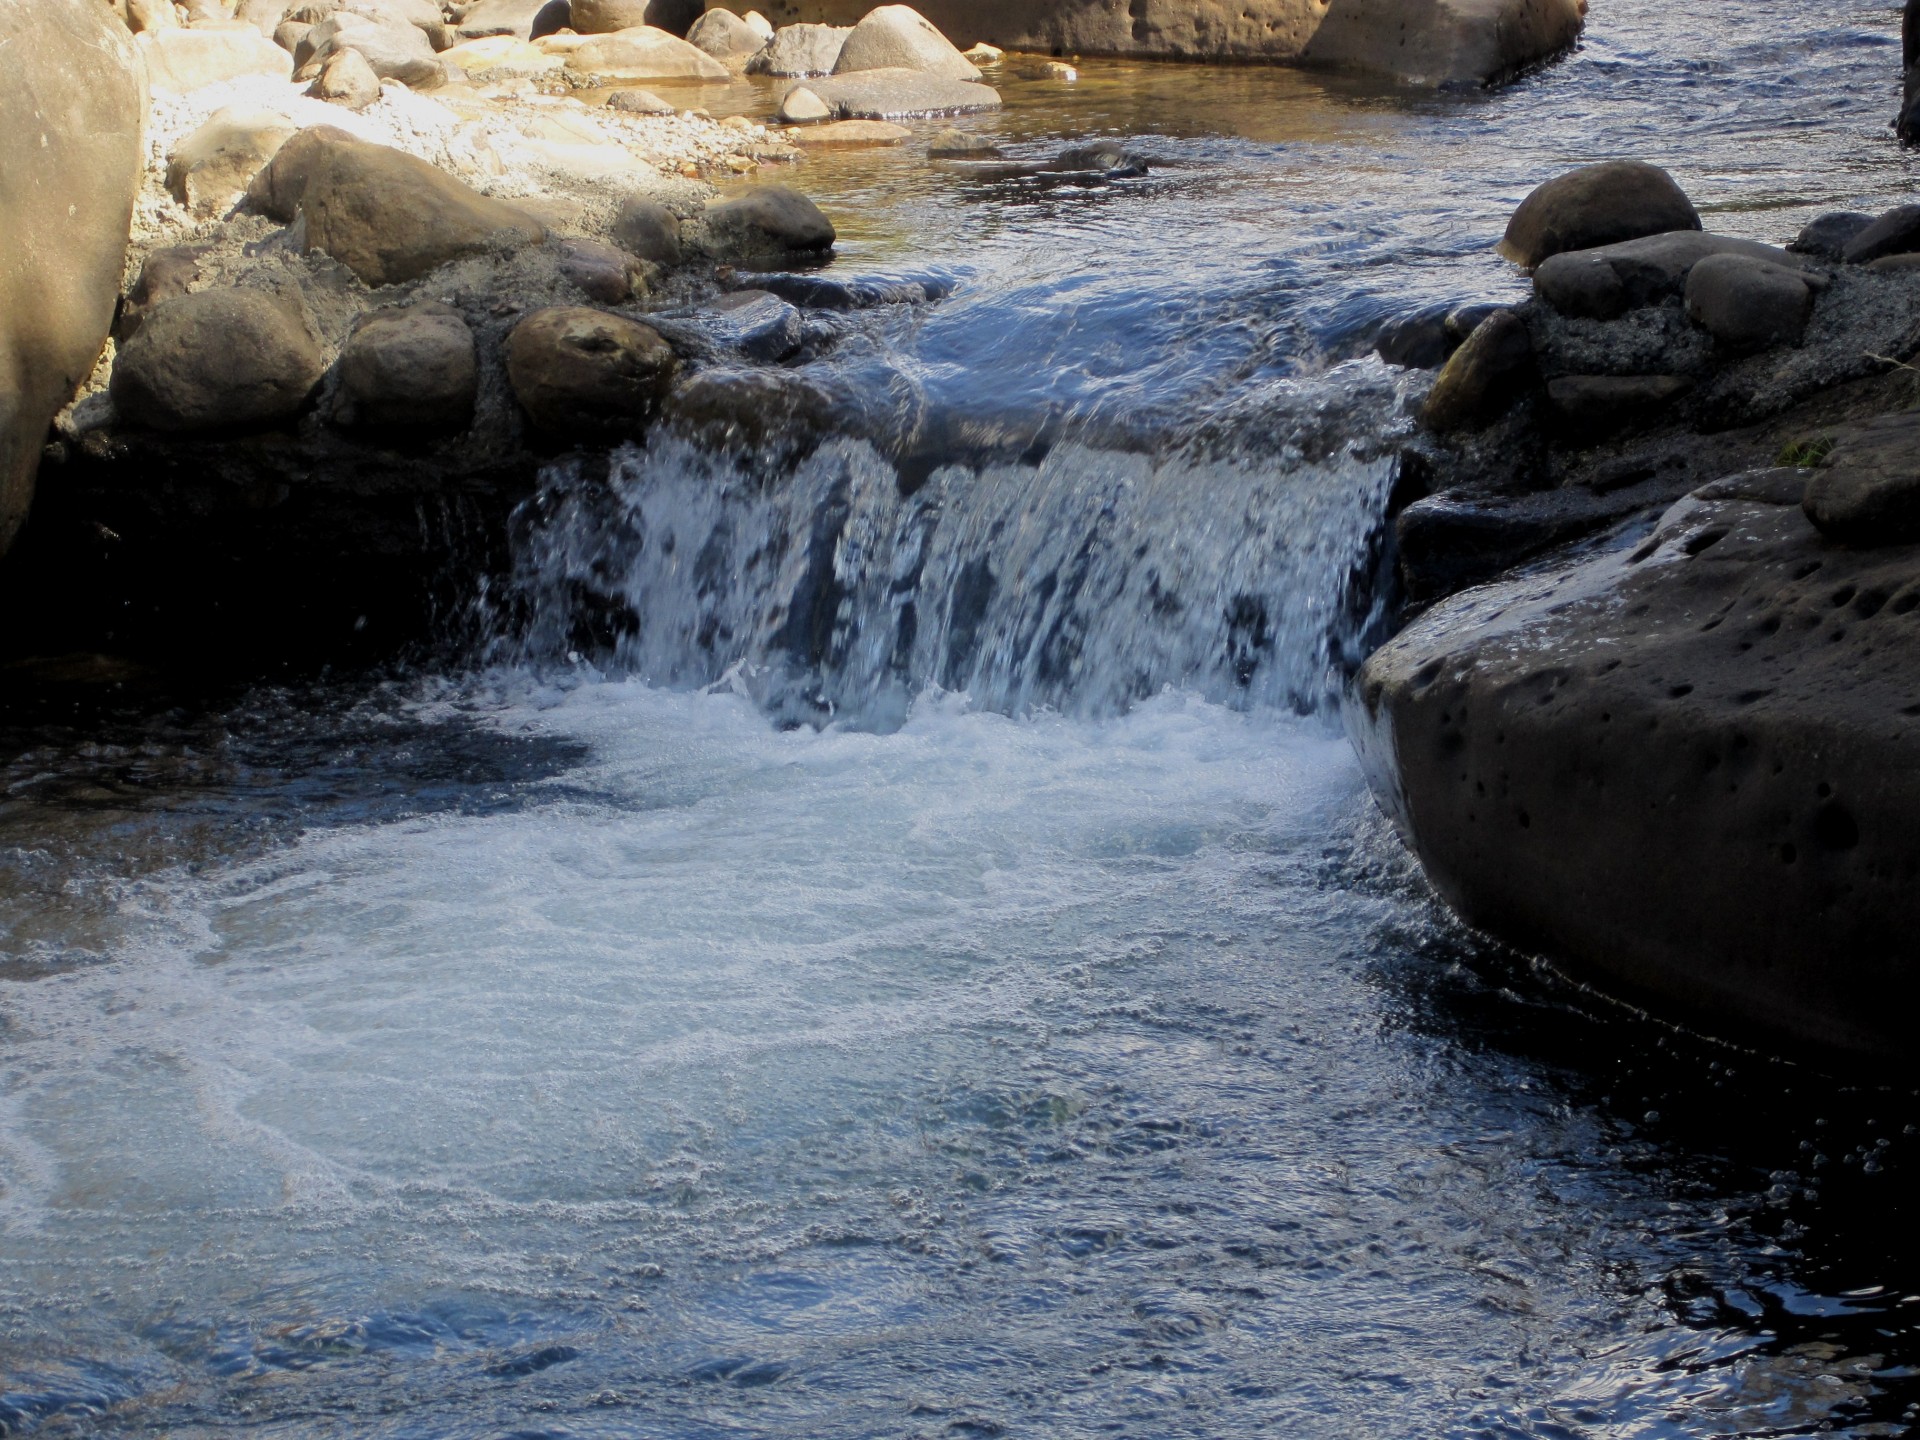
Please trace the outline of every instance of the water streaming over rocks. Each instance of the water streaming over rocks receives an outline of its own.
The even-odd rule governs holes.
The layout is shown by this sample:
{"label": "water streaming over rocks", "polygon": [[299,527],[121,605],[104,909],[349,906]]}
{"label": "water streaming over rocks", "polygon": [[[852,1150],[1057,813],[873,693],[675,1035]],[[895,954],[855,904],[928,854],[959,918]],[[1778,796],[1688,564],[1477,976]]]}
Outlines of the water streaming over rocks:
{"label": "water streaming over rocks", "polygon": [[839,272],[952,276],[940,303],[862,310],[826,362],[878,419],[791,462],[657,434],[644,449],[557,463],[517,535],[519,570],[479,603],[495,645],[481,669],[206,694],[103,660],[8,672],[0,708],[0,1434],[325,1437],[1436,1436],[1477,1440],[1904,1433],[1920,1412],[1910,1191],[1920,1102],[1670,1032],[1459,931],[1423,891],[1316,705],[1372,630],[1401,389],[1364,351],[1370,328],[1404,305],[1515,293],[1490,241],[1541,170],[1623,151],[1672,162],[1723,227],[1780,240],[1812,210],[1900,196],[1907,164],[1882,138],[1898,45],[1888,4],[1682,6],[1595,0],[1591,39],[1575,59],[1496,96],[1407,97],[1319,76],[1086,64],[1079,91],[1008,90],[998,138],[1025,157],[1104,131],[1156,156],[1147,178],[1082,190],[943,175],[908,155],[810,161],[808,183],[847,220]]}

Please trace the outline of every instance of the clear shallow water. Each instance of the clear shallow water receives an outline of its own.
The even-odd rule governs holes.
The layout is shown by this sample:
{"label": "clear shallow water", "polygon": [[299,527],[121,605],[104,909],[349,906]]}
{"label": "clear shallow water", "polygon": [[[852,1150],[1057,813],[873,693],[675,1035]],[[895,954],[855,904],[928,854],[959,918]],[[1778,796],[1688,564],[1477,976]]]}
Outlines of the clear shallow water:
{"label": "clear shallow water", "polygon": [[1032,1434],[1569,1437],[1899,1433],[1913,1415],[1912,1095],[1833,1080],[1662,1030],[1457,931],[1434,907],[1372,809],[1341,741],[1310,710],[1374,614],[1378,524],[1404,389],[1359,353],[1380,318],[1416,303],[1517,293],[1490,247],[1518,195],[1563,164],[1624,152],[1668,160],[1723,228],[1780,240],[1816,209],[1902,197],[1908,164],[1890,145],[1894,7],[1756,3],[1701,12],[1596,0],[1589,44],[1569,62],[1496,96],[1420,97],[1281,72],[1088,65],[1076,90],[1010,81],[1007,113],[975,122],[1030,157],[1092,132],[1130,136],[1158,162],[1147,180],[1094,189],[954,177],[909,154],[813,159],[804,179],[841,220],[846,271],[937,271],[961,284],[942,305],[868,315],[827,365],[878,394],[923,455],[1000,436],[1008,455],[904,477],[857,441],[776,476],[663,439],[601,471],[555,470],[511,595],[488,598],[525,668],[184,701],[138,671],[8,672],[0,780],[0,1429],[60,1434],[859,1436]]}

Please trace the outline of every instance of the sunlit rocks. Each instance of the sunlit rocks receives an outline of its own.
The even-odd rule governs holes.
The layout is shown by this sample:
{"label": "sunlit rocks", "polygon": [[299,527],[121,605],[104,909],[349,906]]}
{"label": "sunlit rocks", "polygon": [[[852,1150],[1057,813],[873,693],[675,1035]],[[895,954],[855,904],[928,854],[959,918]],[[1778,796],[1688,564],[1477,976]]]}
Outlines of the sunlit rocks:
{"label": "sunlit rocks", "polygon": [[786,186],[758,186],[744,195],[709,206],[704,216],[704,239],[710,251],[725,258],[825,258],[837,240],[834,226],[811,200]]}
{"label": "sunlit rocks", "polygon": [[672,348],[652,328],[625,317],[586,307],[557,307],[539,310],[517,324],[506,342],[506,368],[513,393],[535,426],[556,435],[579,436],[636,433],[645,427],[671,385],[678,364]]}
{"label": "sunlit rocks", "polygon": [[834,73],[891,69],[915,70],[963,81],[979,81],[982,73],[928,20],[910,6],[896,4],[879,6],[865,15],[846,37],[833,66]]}
{"label": "sunlit rocks", "polygon": [[686,37],[689,43],[730,67],[741,67],[767,43],[764,37],[743,19],[727,9],[710,9],[689,28]]}
{"label": "sunlit rocks", "polygon": [[217,112],[179,143],[168,157],[166,185],[176,201],[201,216],[223,212],[243,197],[254,175],[264,167],[298,128],[281,112],[232,105]]}
{"label": "sunlit rocks", "polygon": [[1002,102],[998,92],[983,84],[952,79],[921,71],[894,68],[840,73],[807,82],[803,88],[824,105],[832,119],[892,119],[967,113],[999,108]]}
{"label": "sunlit rocks", "polygon": [[1664,169],[1641,161],[1618,160],[1582,167],[1540,185],[1522,203],[1511,218],[1499,249],[1507,258],[1530,268],[1555,255],[1673,231],[1701,229],[1700,217],[1689,199]]}
{"label": "sunlit rocks", "polygon": [[474,336],[460,313],[443,304],[429,303],[399,309],[375,311],[359,319],[341,352],[332,419],[344,427],[438,433],[463,429],[471,419],[479,380]]}
{"label": "sunlit rocks", "polygon": [[306,92],[311,97],[358,112],[379,100],[381,93],[380,78],[358,49],[343,48],[330,55],[321,65],[320,72]]}
{"label": "sunlit rocks", "polygon": [[653,27],[643,26],[595,36],[567,53],[566,67],[591,83],[606,84],[645,80],[725,80],[730,76],[726,67],[702,51],[666,31]]}
{"label": "sunlit rocks", "polygon": [[678,266],[682,257],[680,219],[664,206],[646,196],[633,196],[624,201],[611,224],[611,236],[624,250],[640,259],[665,267]]}
{"label": "sunlit rocks", "polygon": [[145,31],[134,38],[155,94],[184,94],[208,86],[251,76],[262,76],[285,81],[290,78],[293,66],[289,54],[251,27],[231,30],[166,29]]}
{"label": "sunlit rocks", "polygon": [[824,76],[833,72],[851,28],[817,24],[798,24],[779,28],[761,50],[749,60],[746,67],[749,72],[780,77]]}

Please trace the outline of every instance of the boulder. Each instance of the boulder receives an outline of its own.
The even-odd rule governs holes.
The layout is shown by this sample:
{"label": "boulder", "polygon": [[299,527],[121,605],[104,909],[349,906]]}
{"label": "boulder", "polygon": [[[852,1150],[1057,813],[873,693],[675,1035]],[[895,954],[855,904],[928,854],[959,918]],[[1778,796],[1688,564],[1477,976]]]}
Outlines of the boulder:
{"label": "boulder", "polygon": [[764,46],[766,40],[741,18],[724,9],[712,9],[703,14],[688,30],[686,38],[689,43],[730,67],[742,66]]}
{"label": "boulder", "polygon": [[1739,353],[1778,345],[1799,343],[1813,309],[1814,291],[1801,272],[1765,260],[1743,255],[1722,254],[1705,257],[1690,269],[1684,293],[1688,317],[1708,331],[1721,347]]}
{"label": "boulder", "polygon": [[144,32],[134,38],[155,95],[182,95],[207,86],[253,76],[262,76],[283,81],[290,79],[293,67],[290,55],[251,27],[232,30],[173,29]]}
{"label": "boulder", "polygon": [[243,198],[253,177],[268,164],[280,148],[298,130],[293,121],[280,112],[232,105],[215,113],[181,141],[168,157],[166,187],[178,202],[200,217],[223,213]]}
{"label": "boulder", "polygon": [[179,28],[181,23],[171,0],[127,0],[127,18],[130,29],[137,34]]}
{"label": "boulder", "polygon": [[49,424],[89,375],[105,343],[119,294],[132,217],[145,160],[142,130],[146,99],[134,40],[109,9],[95,0],[0,0],[0,48],[8,57],[6,82],[0,85],[0,134],[12,141],[0,150],[0,216],[5,216],[6,254],[0,261],[0,553],[4,553],[27,513]]}
{"label": "boulder", "polygon": [[1905,545],[1854,553],[1828,544],[1796,506],[1706,490],[1675,505],[1646,543],[1467,592],[1430,610],[1369,658],[1356,680],[1347,720],[1370,784],[1442,895],[1469,922],[1530,951],[1541,951],[1722,1034],[1779,1037],[1909,1064],[1917,975],[1909,959],[1920,916],[1920,724],[1919,550]]}
{"label": "boulder", "polygon": [[640,267],[633,256],[614,246],[588,239],[572,238],[560,242],[559,270],[564,277],[590,299],[605,305],[625,304],[646,287],[640,279]]}
{"label": "boulder", "polygon": [[585,307],[556,307],[537,311],[520,321],[508,338],[505,349],[507,375],[515,396],[537,428],[565,437],[633,434],[644,428],[670,387],[678,364],[671,348],[652,328],[624,317]]}
{"label": "boulder", "polygon": [[470,40],[502,35],[524,40],[530,40],[570,26],[571,18],[568,0],[479,0],[478,4],[469,7],[454,27],[455,40]]}
{"label": "boulder", "polygon": [[1791,269],[1813,271],[1818,262],[1763,243],[1690,231],[1677,231],[1584,251],[1567,252],[1550,258],[1534,272],[1535,295],[1560,313],[1584,318],[1611,319],[1631,308],[1655,304],[1682,294],[1693,267],[1708,256],[1740,256]]}
{"label": "boulder", "polygon": [[429,303],[375,312],[360,317],[340,355],[332,419],[341,426],[436,434],[465,429],[471,421],[478,385],[478,367],[474,335],[459,312],[444,304]]}
{"label": "boulder", "polygon": [[1127,150],[1119,141],[1108,141],[1068,147],[1058,153],[1048,168],[1059,173],[1097,175],[1109,179],[1136,177],[1148,173],[1148,164],[1144,158]]}
{"label": "boulder", "polygon": [[1860,549],[1920,542],[1920,412],[1911,411],[1866,422],[1839,435],[1824,465],[1806,486],[1803,503],[1805,515],[1820,532],[1847,546]]}
{"label": "boulder", "polygon": [[1505,257],[1525,267],[1535,267],[1554,255],[1675,231],[1699,231],[1702,222],[1690,200],[1664,169],[1639,161],[1621,160],[1585,166],[1548,181],[1529,194],[1511,218],[1499,248]]}
{"label": "boulder", "polygon": [[678,114],[676,107],[646,89],[626,88],[616,92],[609,97],[606,103],[609,109],[622,113],[658,116]]}
{"label": "boulder", "polygon": [[832,73],[851,28],[816,24],[800,24],[780,27],[746,66],[748,72],[779,77],[807,77],[828,75]]}
{"label": "boulder", "polygon": [[1860,230],[1842,246],[1842,256],[1847,263],[1865,264],[1883,257],[1920,251],[1920,204],[1896,207]]}
{"label": "boulder", "polygon": [[1002,104],[998,92],[983,84],[955,80],[919,71],[899,69],[885,69],[838,74],[808,82],[805,88],[827,107],[831,117],[842,119],[892,119],[965,113],[997,108]]}
{"label": "boulder", "polygon": [[416,89],[434,89],[445,82],[446,70],[424,31],[413,25],[372,19],[356,12],[344,11],[316,25],[303,42],[302,50],[311,53],[304,65],[322,64],[343,48],[357,51],[381,80],[391,79]]}
{"label": "boulder", "polygon": [[1001,157],[1001,150],[984,136],[971,134],[957,129],[948,129],[940,132],[929,142],[928,155],[933,159],[976,160],[993,160]]}
{"label": "boulder", "polygon": [[572,0],[572,28],[580,34],[606,34],[639,27],[659,28],[677,37],[685,36],[704,8],[703,0]]}
{"label": "boulder", "polygon": [[562,68],[564,62],[527,41],[508,35],[497,35],[483,38],[463,41],[441,52],[439,57],[443,64],[465,72],[469,80],[479,83],[496,83],[513,79],[534,78]]}
{"label": "boulder", "polygon": [[610,227],[611,236],[624,250],[642,260],[668,268],[680,265],[682,257],[680,219],[657,202],[643,196],[632,196],[622,204]]}
{"label": "boulder", "polygon": [[305,218],[305,250],[324,252],[349,267],[366,284],[377,287],[416,279],[455,259],[497,247],[537,243],[545,237],[543,227],[519,209],[483,196],[430,164],[398,150],[365,142],[328,127],[317,127],[290,140],[249,190],[249,198],[257,207],[279,219],[295,206]]}
{"label": "boulder", "polygon": [[381,80],[361,51],[350,47],[337,50],[321,64],[320,72],[306,92],[307,96],[359,112],[379,100],[381,95]]}
{"label": "boulder", "polygon": [[749,10],[742,17],[743,21],[760,39],[763,45],[774,36],[774,28],[769,20],[758,10]]}
{"label": "boulder", "polygon": [[298,303],[260,290],[220,289],[181,295],[157,305],[116,358],[109,389],[118,415],[132,424],[171,433],[212,433],[254,428],[287,420],[303,409],[326,369],[323,356]]}
{"label": "boulder", "polygon": [[1807,224],[1787,247],[1790,251],[1824,261],[1837,262],[1843,260],[1846,245],[1874,222],[1873,216],[1858,212],[1832,212],[1820,216]]}
{"label": "boulder", "polygon": [[979,81],[982,73],[919,12],[904,4],[880,5],[862,18],[846,37],[833,67],[834,73],[891,69],[915,70],[963,81]]}
{"label": "boulder", "polygon": [[741,196],[710,205],[704,215],[704,237],[707,248],[720,257],[740,259],[795,257],[823,257],[831,251],[837,237],[833,225],[811,200],[786,186],[759,186]]}
{"label": "boulder", "polygon": [[804,148],[852,148],[899,145],[913,133],[901,126],[885,121],[861,120],[845,120],[816,125],[796,132],[793,136],[793,143]]}
{"label": "boulder", "polygon": [[1529,334],[1524,323],[1510,309],[1494,311],[1456,351],[1441,371],[1421,409],[1420,420],[1429,429],[1443,433],[1482,425],[1504,412],[1535,378],[1536,371]]}
{"label": "boulder", "polygon": [[569,53],[565,62],[569,70],[600,83],[616,83],[621,81],[682,79],[723,81],[729,79],[729,71],[715,59],[664,30],[646,25],[595,36]]}
{"label": "boulder", "polygon": [[146,258],[134,285],[121,305],[113,327],[115,338],[123,343],[135,334],[153,308],[178,295],[186,294],[200,274],[200,264],[210,248],[203,245],[167,247],[151,252]]}
{"label": "boulder", "polygon": [[795,85],[783,95],[777,111],[777,119],[788,124],[802,125],[827,120],[834,114],[832,109],[813,89],[806,85]]}
{"label": "boulder", "polygon": [[711,443],[777,448],[790,454],[809,451],[828,435],[851,426],[853,418],[831,393],[799,372],[761,367],[739,368],[721,366],[705,368],[683,379],[667,399],[663,414],[675,427],[699,433]]}

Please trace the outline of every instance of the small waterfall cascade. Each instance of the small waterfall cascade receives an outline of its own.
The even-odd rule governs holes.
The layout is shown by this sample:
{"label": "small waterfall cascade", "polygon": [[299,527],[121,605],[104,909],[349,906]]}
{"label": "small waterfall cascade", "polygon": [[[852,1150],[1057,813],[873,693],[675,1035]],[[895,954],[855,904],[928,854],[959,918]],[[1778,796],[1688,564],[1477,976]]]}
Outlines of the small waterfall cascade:
{"label": "small waterfall cascade", "polygon": [[1059,442],[1040,457],[943,465],[915,487],[867,440],[834,437],[797,460],[709,448],[670,431],[602,457],[573,457],[550,466],[523,514],[507,596],[493,594],[494,659],[541,664],[563,659],[681,689],[722,683],[746,692],[783,723],[892,727],[922,690],[963,691],[974,705],[1005,713],[1113,714],[1170,686],[1240,707],[1318,710],[1379,625],[1400,408],[1395,382],[1370,363],[1272,387],[1153,453]]}

